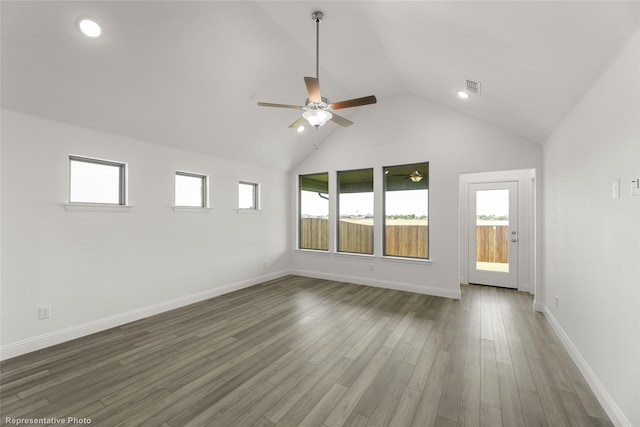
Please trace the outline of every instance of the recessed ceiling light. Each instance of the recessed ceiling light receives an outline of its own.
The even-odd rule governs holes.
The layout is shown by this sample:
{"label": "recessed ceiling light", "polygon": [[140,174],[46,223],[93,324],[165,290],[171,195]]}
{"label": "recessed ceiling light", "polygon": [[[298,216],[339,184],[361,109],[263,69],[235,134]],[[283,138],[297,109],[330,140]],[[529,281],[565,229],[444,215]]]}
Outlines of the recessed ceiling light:
{"label": "recessed ceiling light", "polygon": [[461,90],[457,92],[458,97],[462,99],[468,99],[470,97],[468,93],[464,91]]}
{"label": "recessed ceiling light", "polygon": [[305,129],[304,125],[302,125],[297,128],[297,132],[301,133],[301,131],[302,133]]}
{"label": "recessed ceiling light", "polygon": [[100,36],[102,32],[101,28],[98,23],[91,19],[85,18],[79,20],[78,26],[82,33],[91,38],[96,38]]}

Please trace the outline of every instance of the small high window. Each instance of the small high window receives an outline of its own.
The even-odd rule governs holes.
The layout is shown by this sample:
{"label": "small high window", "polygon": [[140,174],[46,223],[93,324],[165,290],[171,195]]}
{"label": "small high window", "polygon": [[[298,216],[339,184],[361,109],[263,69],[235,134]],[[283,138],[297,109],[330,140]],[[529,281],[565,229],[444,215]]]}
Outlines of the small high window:
{"label": "small high window", "polygon": [[239,182],[238,205],[239,209],[255,210],[259,210],[259,191],[258,184],[254,183],[246,182]]}
{"label": "small high window", "polygon": [[428,214],[429,172],[428,163],[387,167],[383,168],[384,174],[384,255],[392,256],[429,259],[429,227]]}
{"label": "small high window", "polygon": [[175,207],[195,207],[208,208],[208,177],[205,175],[192,173],[188,172],[176,171],[175,178]]}
{"label": "small high window", "polygon": [[299,175],[299,249],[307,249],[328,251],[329,247],[328,239],[329,233],[329,202],[328,173],[317,173],[319,174]]}
{"label": "small high window", "polygon": [[70,156],[70,184],[69,203],[76,203],[105,204],[112,205],[126,205],[126,165],[122,163],[76,156]]}

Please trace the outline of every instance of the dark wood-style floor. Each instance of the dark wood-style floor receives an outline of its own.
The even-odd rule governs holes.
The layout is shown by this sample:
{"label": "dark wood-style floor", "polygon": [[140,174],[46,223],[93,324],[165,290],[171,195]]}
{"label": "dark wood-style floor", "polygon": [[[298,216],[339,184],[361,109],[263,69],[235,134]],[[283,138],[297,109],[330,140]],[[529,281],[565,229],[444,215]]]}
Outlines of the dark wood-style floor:
{"label": "dark wood-style floor", "polygon": [[526,293],[483,286],[463,286],[461,301],[310,278],[289,276],[3,362],[1,366],[2,424],[9,418],[90,417],[92,426],[140,425],[159,426],[485,426],[601,426],[612,425],[577,369],[541,314],[532,312],[532,298]]}

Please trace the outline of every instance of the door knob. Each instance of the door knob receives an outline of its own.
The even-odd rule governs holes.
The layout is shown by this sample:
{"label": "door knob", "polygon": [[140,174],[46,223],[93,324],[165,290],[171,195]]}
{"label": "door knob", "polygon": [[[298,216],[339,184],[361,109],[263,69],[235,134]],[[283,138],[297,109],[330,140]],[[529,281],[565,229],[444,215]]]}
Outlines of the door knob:
{"label": "door knob", "polygon": [[514,238],[510,240],[512,241],[510,242],[516,242],[519,240]]}

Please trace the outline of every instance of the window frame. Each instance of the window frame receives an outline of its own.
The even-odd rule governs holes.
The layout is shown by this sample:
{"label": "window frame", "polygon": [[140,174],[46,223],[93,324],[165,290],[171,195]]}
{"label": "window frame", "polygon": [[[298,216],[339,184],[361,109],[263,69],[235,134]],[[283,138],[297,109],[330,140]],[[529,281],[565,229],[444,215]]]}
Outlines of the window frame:
{"label": "window frame", "polygon": [[[297,229],[298,233],[297,240],[297,249],[303,251],[308,251],[326,254],[331,253],[331,231],[330,233],[331,225],[331,212],[330,195],[331,185],[330,187],[331,174],[328,172],[322,172],[303,174],[298,174],[297,185],[298,183],[297,200],[298,209],[297,216]],[[319,175],[326,175],[327,181],[327,233],[326,237],[327,241],[327,245],[326,249],[320,248],[302,247],[302,229],[303,228],[302,221],[302,191],[309,191],[307,190],[303,190],[303,186],[302,182],[304,177],[317,176]],[[322,194],[319,191],[318,194]]]}
{"label": "window frame", "polygon": [[[376,201],[375,168],[371,167],[335,171],[337,188],[336,203],[335,242],[335,246],[334,250],[336,254],[343,255],[366,256],[375,256],[376,250],[376,218],[375,207]],[[341,182],[340,176],[342,173],[357,172],[359,171],[371,171],[372,178],[371,181],[371,193],[373,196],[373,204],[372,209],[373,221],[371,235],[371,252],[360,252],[340,250],[341,239],[340,234],[341,212],[340,210]]]}
{"label": "window frame", "polygon": [[[71,206],[103,206],[108,207],[127,206],[128,195],[127,186],[127,163],[110,160],[101,159],[84,156],[74,155],[72,154],[68,156],[69,162],[69,172],[68,205]],[[72,176],[72,162],[80,162],[98,165],[117,167],[118,169],[118,203],[81,201],[72,201],[71,198],[73,177]]]}
{"label": "window frame", "polygon": [[[261,209],[260,204],[260,184],[258,183],[247,181],[238,181],[238,210],[246,212],[254,211],[258,211]],[[247,207],[240,207],[240,186],[242,185],[253,186],[253,207],[245,208]]]}
{"label": "window frame", "polygon": [[387,169],[404,167],[409,168],[422,166],[426,165],[427,170],[426,174],[427,186],[427,226],[429,225],[430,197],[430,179],[429,175],[430,169],[430,162],[428,161],[396,165],[382,167],[382,230],[382,257],[388,259],[395,259],[411,261],[431,261],[431,255],[430,238],[431,234],[429,229],[427,229],[427,257],[400,255],[387,254],[387,234],[386,230],[387,220],[387,175],[386,173]]}
{"label": "window frame", "polygon": [[[181,170],[176,170],[174,176],[174,203],[173,207],[180,209],[209,209],[209,175],[206,174],[190,172]],[[180,205],[176,204],[176,201],[178,189],[176,181],[176,176],[182,176],[201,179],[202,183],[201,194],[201,203],[199,206],[189,205]]]}

